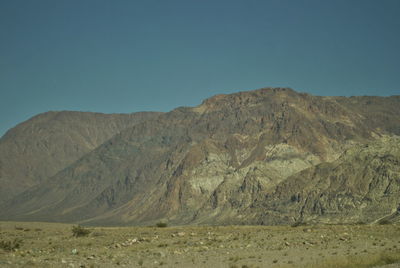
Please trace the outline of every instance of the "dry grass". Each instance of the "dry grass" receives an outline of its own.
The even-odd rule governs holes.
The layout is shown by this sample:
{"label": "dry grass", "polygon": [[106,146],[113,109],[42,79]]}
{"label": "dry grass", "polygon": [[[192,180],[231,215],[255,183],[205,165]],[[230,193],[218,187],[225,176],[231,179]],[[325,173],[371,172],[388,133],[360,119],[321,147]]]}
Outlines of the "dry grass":
{"label": "dry grass", "polygon": [[396,263],[400,263],[400,251],[392,252],[388,252],[384,251],[379,253],[363,255],[364,256],[350,256],[343,258],[339,257],[317,263],[312,264],[308,264],[307,268],[308,267],[313,268],[325,267],[323,268],[369,268],[391,264]]}

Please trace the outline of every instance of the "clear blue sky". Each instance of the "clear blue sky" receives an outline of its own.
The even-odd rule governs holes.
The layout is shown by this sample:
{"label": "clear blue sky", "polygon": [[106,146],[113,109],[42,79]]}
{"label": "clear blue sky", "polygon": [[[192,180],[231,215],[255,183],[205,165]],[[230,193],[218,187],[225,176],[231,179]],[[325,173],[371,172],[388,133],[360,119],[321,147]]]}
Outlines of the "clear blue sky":
{"label": "clear blue sky", "polygon": [[126,113],[145,110],[167,111],[179,106],[191,106],[199,104],[203,99],[216,94],[255,89],[268,86],[289,86],[296,90],[318,95],[400,95],[400,0],[228,0],[167,0],[154,1],[150,0],[84,0],[0,0],[0,136],[8,129],[36,114],[50,110],[71,110]]}

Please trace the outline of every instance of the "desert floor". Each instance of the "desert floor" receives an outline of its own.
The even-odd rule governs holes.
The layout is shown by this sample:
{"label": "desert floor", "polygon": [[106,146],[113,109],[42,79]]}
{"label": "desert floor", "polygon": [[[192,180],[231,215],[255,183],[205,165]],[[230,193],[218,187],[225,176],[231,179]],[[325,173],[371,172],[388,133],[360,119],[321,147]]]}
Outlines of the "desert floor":
{"label": "desert floor", "polygon": [[182,226],[164,228],[156,227],[84,227],[91,231],[87,236],[74,237],[72,230],[73,225],[50,223],[16,222],[0,222],[0,267],[200,267],[328,267],[400,267],[400,225],[342,225],[300,226],[296,227],[284,226]]}

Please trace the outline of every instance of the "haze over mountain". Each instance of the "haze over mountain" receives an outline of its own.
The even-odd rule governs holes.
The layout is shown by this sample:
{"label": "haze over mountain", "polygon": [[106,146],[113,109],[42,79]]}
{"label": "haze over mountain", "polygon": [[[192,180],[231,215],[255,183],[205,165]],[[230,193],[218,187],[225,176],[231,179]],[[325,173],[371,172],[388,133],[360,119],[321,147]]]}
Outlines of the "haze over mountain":
{"label": "haze over mountain", "polygon": [[1,180],[0,193],[0,202],[36,184],[44,181],[97,147],[123,129],[148,119],[157,117],[160,113],[110,114],[106,114],[82,112],[49,112],[38,115],[8,131],[0,140],[0,176]]}
{"label": "haze over mountain", "polygon": [[90,224],[150,224],[161,220],[176,224],[290,224],[298,222],[373,222],[385,219],[397,221],[400,199],[400,138],[400,96],[384,97],[320,97],[298,92],[287,88],[265,88],[259,90],[214,96],[195,107],[181,107],[164,114],[152,113],[125,115],[96,115],[72,112],[43,114],[16,127],[0,140],[0,191],[10,193],[2,199],[0,218],[4,220],[29,220],[75,222]]}

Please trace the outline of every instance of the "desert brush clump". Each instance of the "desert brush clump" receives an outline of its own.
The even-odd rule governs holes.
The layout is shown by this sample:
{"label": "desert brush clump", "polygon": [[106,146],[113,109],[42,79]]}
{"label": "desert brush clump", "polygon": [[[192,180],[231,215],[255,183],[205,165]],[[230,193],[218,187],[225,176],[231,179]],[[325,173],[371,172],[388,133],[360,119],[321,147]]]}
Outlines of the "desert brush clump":
{"label": "desert brush clump", "polygon": [[163,228],[167,227],[169,225],[165,222],[158,222],[157,224],[156,222],[156,227]]}
{"label": "desert brush clump", "polygon": [[9,240],[5,241],[5,240],[0,241],[0,248],[6,251],[16,251],[14,250],[19,249],[22,244],[22,240],[17,238],[13,239],[15,240]]}
{"label": "desert brush clump", "polygon": [[392,224],[390,220],[386,219],[383,219],[377,222],[379,223],[377,224],[384,225]]}
{"label": "desert brush clump", "polygon": [[74,237],[82,237],[87,236],[89,235],[91,231],[88,229],[78,225],[77,226],[73,226],[72,229],[72,233]]}
{"label": "desert brush clump", "polygon": [[294,222],[292,225],[291,223],[291,227],[294,227],[307,226],[307,223],[301,221],[298,221]]}

